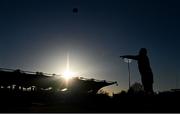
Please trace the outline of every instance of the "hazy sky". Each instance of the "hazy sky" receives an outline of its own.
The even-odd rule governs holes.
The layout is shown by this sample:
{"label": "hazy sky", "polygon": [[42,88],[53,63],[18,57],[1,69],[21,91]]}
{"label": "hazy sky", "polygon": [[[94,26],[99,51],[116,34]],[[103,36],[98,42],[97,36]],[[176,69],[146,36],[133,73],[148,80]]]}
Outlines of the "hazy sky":
{"label": "hazy sky", "polygon": [[[143,1],[135,0],[60,0],[0,0],[0,67],[33,71],[40,71],[50,73],[62,74],[66,67],[66,59],[67,53],[69,53],[70,69],[79,75],[85,77],[113,81],[117,81],[120,87],[111,87],[112,91],[117,91],[117,89],[128,89],[128,76],[127,63],[125,63],[118,56],[126,54],[131,54],[136,55],[141,47],[144,47],[148,49],[148,55],[150,58],[151,65],[154,75],[154,87],[155,91],[167,90],[176,87],[176,82],[178,82],[178,87],[180,87],[180,59],[180,44],[180,2],[171,0],[154,1],[142,0]],[[140,75],[138,70],[136,61],[133,61],[130,66],[132,79],[130,83],[140,82]],[[75,6],[79,11],[76,15],[71,11]],[[179,77],[178,81],[175,80]]]}

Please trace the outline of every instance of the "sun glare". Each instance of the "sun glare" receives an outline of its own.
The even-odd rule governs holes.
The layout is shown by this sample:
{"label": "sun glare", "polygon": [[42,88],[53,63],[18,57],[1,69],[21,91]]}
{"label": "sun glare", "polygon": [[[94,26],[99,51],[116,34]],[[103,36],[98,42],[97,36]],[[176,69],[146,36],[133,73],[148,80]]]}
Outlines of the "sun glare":
{"label": "sun glare", "polygon": [[67,70],[63,73],[63,77],[67,80],[72,79],[70,78],[74,77],[74,73],[71,71]]}
{"label": "sun glare", "polygon": [[68,82],[71,78],[75,76],[75,73],[71,71],[69,65],[70,67],[69,62],[69,53],[67,53],[67,58],[66,69],[63,73],[62,75],[64,79]]}

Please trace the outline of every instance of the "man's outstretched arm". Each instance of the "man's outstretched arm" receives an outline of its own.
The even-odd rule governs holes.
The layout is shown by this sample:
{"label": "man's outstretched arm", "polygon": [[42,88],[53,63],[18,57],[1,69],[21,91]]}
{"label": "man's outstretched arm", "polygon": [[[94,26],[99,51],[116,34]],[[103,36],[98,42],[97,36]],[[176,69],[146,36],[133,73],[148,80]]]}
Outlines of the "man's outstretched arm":
{"label": "man's outstretched arm", "polygon": [[138,56],[130,55],[126,55],[122,56],[119,56],[124,59],[125,58],[129,59],[138,60]]}

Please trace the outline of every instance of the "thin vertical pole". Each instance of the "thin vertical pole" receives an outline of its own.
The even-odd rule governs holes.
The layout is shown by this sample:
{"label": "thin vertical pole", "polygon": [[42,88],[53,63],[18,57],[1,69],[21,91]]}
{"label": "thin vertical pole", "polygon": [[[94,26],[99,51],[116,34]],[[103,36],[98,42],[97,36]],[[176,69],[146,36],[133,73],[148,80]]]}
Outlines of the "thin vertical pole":
{"label": "thin vertical pole", "polygon": [[130,62],[128,58],[128,67],[129,79],[129,90],[130,88],[131,83],[130,80],[131,80],[130,75],[130,67],[129,62]]}
{"label": "thin vertical pole", "polygon": [[178,78],[176,74],[176,89],[178,89]]}

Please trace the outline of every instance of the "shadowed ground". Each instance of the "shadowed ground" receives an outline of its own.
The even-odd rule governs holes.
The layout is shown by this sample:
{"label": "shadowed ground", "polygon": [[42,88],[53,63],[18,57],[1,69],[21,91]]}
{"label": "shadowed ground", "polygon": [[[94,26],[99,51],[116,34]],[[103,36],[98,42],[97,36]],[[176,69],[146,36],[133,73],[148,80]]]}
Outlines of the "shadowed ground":
{"label": "shadowed ground", "polygon": [[179,99],[180,94],[171,92],[163,93],[151,96],[146,96],[138,94],[136,95],[128,94],[120,94],[113,96],[115,97],[110,97],[104,94],[88,95],[80,95],[76,94],[72,95],[67,94],[65,95],[60,95],[57,93],[32,93],[27,93],[22,93],[1,94],[1,105],[0,112],[180,112],[178,104],[180,100]]}

